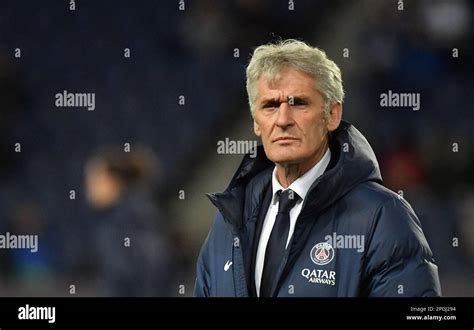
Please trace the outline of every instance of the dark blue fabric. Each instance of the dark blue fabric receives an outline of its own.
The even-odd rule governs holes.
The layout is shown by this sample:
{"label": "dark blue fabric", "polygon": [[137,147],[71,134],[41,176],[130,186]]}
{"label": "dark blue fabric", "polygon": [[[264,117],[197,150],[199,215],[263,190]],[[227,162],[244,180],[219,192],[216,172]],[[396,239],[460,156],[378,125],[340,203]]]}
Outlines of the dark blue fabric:
{"label": "dark blue fabric", "polygon": [[[370,145],[361,133],[352,125],[343,121],[340,126],[330,137],[331,161],[324,174],[313,183],[304,202],[289,246],[276,273],[278,280],[274,296],[285,297],[354,297],[359,296],[380,297],[441,296],[441,291],[437,268],[431,251],[422,231],[420,222],[409,204],[403,198],[383,186],[378,163]],[[211,201],[219,210],[212,227],[200,253],[197,264],[197,276],[194,295],[200,297],[224,296],[237,297],[252,296],[253,267],[252,252],[259,237],[256,233],[257,221],[262,221],[262,202],[270,184],[273,165],[265,156],[260,146],[256,158],[246,156],[225,191],[208,195]],[[329,237],[360,238],[364,244],[357,248],[339,247],[337,241],[328,246]],[[314,258],[314,251],[320,251],[323,246],[329,259],[321,261]]]}

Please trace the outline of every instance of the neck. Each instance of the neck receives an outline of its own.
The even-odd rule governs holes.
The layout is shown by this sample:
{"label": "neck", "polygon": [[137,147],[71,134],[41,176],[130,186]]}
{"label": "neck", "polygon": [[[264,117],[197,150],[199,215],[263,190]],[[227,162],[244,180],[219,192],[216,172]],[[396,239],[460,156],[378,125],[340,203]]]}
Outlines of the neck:
{"label": "neck", "polygon": [[328,148],[327,140],[325,141],[320,149],[311,157],[300,162],[296,163],[276,163],[276,177],[281,185],[285,188],[287,188],[295,181],[302,176],[318,163],[321,160]]}

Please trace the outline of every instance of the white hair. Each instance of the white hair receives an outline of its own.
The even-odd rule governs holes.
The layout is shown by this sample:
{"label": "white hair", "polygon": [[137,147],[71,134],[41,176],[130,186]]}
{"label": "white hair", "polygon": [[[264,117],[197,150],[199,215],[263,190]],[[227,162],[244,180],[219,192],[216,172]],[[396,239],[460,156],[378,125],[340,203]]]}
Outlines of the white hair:
{"label": "white hair", "polygon": [[310,46],[304,42],[292,39],[288,39],[274,44],[270,44],[262,45],[256,48],[246,69],[246,85],[250,109],[253,117],[255,110],[255,103],[257,95],[257,81],[263,76],[269,81],[274,81],[278,73],[285,67],[292,67],[309,75],[316,81],[315,90],[320,92],[323,96],[325,117],[329,114],[330,106],[337,102],[343,102],[344,94],[340,68],[331,60],[327,57],[325,52],[315,47]]}

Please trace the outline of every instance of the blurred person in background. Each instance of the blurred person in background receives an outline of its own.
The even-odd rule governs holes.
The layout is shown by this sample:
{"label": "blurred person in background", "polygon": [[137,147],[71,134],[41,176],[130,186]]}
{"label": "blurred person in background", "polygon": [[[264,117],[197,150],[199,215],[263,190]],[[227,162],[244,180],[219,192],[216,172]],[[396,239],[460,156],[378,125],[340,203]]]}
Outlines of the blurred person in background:
{"label": "blurred person in background", "polygon": [[159,211],[152,198],[153,182],[155,182],[158,163],[151,149],[134,147],[134,151],[126,152],[122,149],[116,148],[96,153],[86,164],[85,175],[87,198],[94,210],[97,223],[92,227],[94,246],[89,248],[95,257],[97,274],[96,278],[98,295],[113,296],[168,296],[172,288],[171,282],[173,275],[172,258],[172,249],[169,243],[167,230]]}

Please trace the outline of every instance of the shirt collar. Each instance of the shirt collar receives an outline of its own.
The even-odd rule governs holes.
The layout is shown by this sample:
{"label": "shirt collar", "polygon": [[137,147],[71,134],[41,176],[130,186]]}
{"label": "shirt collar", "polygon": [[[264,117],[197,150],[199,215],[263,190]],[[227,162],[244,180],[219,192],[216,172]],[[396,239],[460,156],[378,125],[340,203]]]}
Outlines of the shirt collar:
{"label": "shirt collar", "polygon": [[[330,161],[331,156],[331,152],[329,148],[328,148],[321,160],[316,164],[308,171],[303,175],[297,179],[287,188],[292,190],[303,200],[304,200],[313,182],[319,177],[323,174]],[[272,185],[273,193],[272,204],[275,204],[277,201],[276,195],[279,190],[287,190],[279,182],[276,176],[276,165],[272,175]]]}

